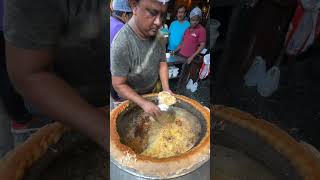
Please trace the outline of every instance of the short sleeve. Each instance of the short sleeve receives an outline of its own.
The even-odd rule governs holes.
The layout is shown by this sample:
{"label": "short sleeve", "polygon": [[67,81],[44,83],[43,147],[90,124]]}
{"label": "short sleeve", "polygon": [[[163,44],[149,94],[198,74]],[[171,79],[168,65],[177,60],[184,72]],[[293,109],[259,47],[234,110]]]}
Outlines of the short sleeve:
{"label": "short sleeve", "polygon": [[4,16],[4,36],[7,41],[18,47],[25,48],[42,48],[51,47],[55,46],[58,42],[61,31],[62,24],[63,18],[63,12],[61,6],[60,1],[52,0],[6,0],[4,4],[5,13]]}
{"label": "short sleeve", "polygon": [[158,40],[158,44],[160,47],[159,46],[160,52],[160,62],[167,62],[166,57],[166,47],[162,45],[163,44],[159,41],[161,40]]}
{"label": "short sleeve", "polygon": [[[123,36],[119,34],[114,38],[114,39],[112,43],[110,55],[111,67],[111,72],[112,76],[119,76],[124,77],[128,76],[130,68],[130,61],[129,57],[131,57],[129,52],[129,48],[128,41],[123,39]],[[118,32],[121,33],[121,32],[122,31]]]}
{"label": "short sleeve", "polygon": [[199,31],[199,42],[202,43],[204,42],[205,44],[206,40],[206,31],[202,26]]}

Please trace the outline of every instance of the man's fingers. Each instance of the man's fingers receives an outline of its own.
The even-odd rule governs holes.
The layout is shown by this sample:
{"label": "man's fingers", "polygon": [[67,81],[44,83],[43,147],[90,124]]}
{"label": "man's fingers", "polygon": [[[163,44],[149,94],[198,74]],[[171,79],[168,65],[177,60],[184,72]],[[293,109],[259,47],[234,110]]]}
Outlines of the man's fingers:
{"label": "man's fingers", "polygon": [[155,105],[154,111],[153,111],[156,116],[159,116],[161,114],[161,110],[156,106]]}

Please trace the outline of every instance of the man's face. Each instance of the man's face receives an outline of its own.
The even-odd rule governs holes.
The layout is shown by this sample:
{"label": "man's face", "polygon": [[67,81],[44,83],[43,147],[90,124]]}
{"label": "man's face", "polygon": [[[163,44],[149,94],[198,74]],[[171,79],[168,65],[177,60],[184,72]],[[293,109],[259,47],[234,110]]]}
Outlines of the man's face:
{"label": "man's face", "polygon": [[195,16],[191,18],[190,21],[190,26],[193,27],[197,26],[198,25],[200,21],[200,17],[199,16]]}
{"label": "man's face", "polygon": [[177,14],[177,19],[180,21],[184,20],[186,13],[186,9],[183,7],[182,7],[178,9]]}
{"label": "man's face", "polygon": [[139,29],[143,34],[146,37],[151,37],[155,36],[158,32],[162,25],[162,20],[163,20],[165,15],[166,15],[167,6],[162,3],[155,0],[140,0],[140,1],[137,5],[133,10],[135,15],[137,25]]}

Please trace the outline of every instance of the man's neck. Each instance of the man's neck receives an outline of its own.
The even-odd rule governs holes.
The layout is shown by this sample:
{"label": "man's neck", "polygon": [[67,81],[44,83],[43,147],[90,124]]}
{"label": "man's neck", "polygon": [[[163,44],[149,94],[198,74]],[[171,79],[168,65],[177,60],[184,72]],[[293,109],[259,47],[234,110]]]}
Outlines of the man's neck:
{"label": "man's neck", "polygon": [[133,30],[140,38],[144,40],[148,39],[148,37],[147,37],[140,31],[135,22],[135,20],[133,16],[128,22],[129,25]]}
{"label": "man's neck", "polygon": [[184,23],[185,20],[183,18],[182,20],[178,20],[179,23]]}

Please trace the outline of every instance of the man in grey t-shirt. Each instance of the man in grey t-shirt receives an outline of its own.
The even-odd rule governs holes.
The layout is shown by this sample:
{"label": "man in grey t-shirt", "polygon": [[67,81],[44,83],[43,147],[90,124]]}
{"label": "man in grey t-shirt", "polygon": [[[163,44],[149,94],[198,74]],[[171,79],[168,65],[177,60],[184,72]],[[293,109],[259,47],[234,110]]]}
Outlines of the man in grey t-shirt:
{"label": "man in grey t-shirt", "polygon": [[150,93],[156,84],[159,77],[160,76],[162,87],[163,90],[172,93],[169,87],[168,80],[168,68],[165,55],[165,50],[157,36],[158,32],[162,25],[162,20],[166,14],[167,6],[164,0],[136,0],[132,2],[133,16],[129,21],[119,32],[114,39],[111,50],[111,64],[112,84],[114,88],[121,97],[131,100],[137,104],[147,113],[151,115],[156,116],[160,114],[160,110],[156,105],[142,97],[141,94]]}
{"label": "man in grey t-shirt", "polygon": [[105,106],[107,102],[106,94],[107,92],[108,74],[106,70],[108,66],[105,59],[106,55],[105,51],[109,44],[107,41],[106,25],[107,17],[105,9],[107,2],[103,0],[76,0],[72,1],[60,0],[6,0],[5,5],[4,34],[6,42],[7,64],[9,74],[14,86],[27,102],[33,105],[41,114],[54,120],[61,121],[88,136],[94,140],[107,150],[109,149],[107,145],[107,115],[96,107]]}

